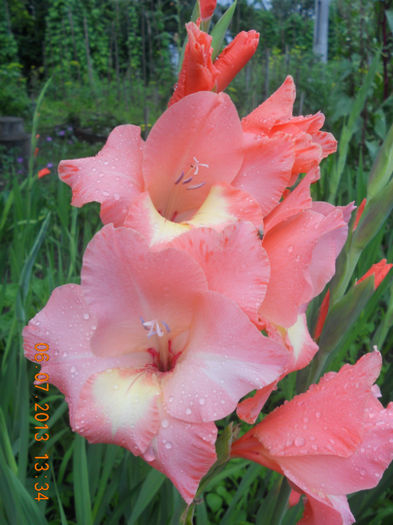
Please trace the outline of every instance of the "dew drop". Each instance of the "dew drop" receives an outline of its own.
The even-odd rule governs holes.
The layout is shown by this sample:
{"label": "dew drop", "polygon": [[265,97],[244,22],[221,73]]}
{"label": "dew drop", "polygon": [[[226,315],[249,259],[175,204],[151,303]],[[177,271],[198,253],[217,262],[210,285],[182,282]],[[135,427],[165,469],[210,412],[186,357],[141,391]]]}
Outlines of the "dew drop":
{"label": "dew drop", "polygon": [[200,398],[199,400],[199,404],[202,405],[206,404],[205,403],[205,398]]}
{"label": "dew drop", "polygon": [[192,411],[191,410],[190,408],[187,408],[185,412],[187,414],[185,415],[190,415]]}
{"label": "dew drop", "polygon": [[170,396],[168,400],[169,403],[172,403],[174,401],[174,397],[172,396]]}
{"label": "dew drop", "polygon": [[292,253],[294,248],[293,247],[291,244],[288,248],[288,253]]}
{"label": "dew drop", "polygon": [[302,446],[305,444],[305,441],[303,437],[299,436],[297,437],[296,437],[294,442],[295,446],[301,447]]}
{"label": "dew drop", "polygon": [[167,419],[163,419],[161,423],[161,425],[163,428],[167,428],[169,425],[169,421]]}
{"label": "dew drop", "polygon": [[83,316],[84,319],[87,320],[88,320],[90,316],[89,315],[88,313],[84,313]]}
{"label": "dew drop", "polygon": [[172,444],[170,442],[166,442],[165,444],[165,448],[169,450],[170,449],[172,448]]}

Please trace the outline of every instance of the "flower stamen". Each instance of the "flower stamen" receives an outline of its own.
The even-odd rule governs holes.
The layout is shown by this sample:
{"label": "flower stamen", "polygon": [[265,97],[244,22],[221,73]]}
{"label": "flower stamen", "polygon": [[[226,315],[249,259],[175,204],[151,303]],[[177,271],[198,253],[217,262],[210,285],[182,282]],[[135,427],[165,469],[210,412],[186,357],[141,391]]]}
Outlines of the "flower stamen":
{"label": "flower stamen", "polygon": [[[141,317],[141,321],[143,328],[147,331],[148,331],[147,337],[149,338],[155,335],[159,337],[161,337],[165,335],[165,330],[168,334],[170,332],[170,328],[169,328],[168,324],[162,321],[160,325],[159,321],[155,320],[145,321]],[[164,329],[160,326],[162,325]]]}

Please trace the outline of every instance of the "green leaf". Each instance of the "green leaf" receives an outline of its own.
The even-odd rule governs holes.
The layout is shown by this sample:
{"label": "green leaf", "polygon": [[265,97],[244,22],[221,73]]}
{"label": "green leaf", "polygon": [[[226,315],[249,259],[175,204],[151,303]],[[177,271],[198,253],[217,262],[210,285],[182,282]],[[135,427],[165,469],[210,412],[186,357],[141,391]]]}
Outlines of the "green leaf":
{"label": "green leaf", "polygon": [[228,28],[232,20],[235,9],[236,8],[237,0],[235,0],[231,6],[225,12],[214,27],[211,33],[212,39],[212,46],[213,50],[212,59],[214,61],[220,51]]}
{"label": "green leaf", "polygon": [[235,514],[239,509],[238,503],[241,498],[245,498],[248,492],[251,485],[256,479],[256,478],[261,476],[262,471],[262,467],[258,464],[251,464],[248,468],[239,486],[236,491],[226,512],[223,518],[220,523],[222,525],[232,525],[234,522]]}
{"label": "green leaf", "polygon": [[78,525],[92,525],[91,506],[89,484],[89,474],[87,464],[85,445],[85,439],[77,434],[75,438],[73,463],[74,485],[74,490],[75,508]]}
{"label": "green leaf", "polygon": [[388,22],[389,27],[391,32],[393,33],[393,10],[386,10],[385,12],[386,18]]}
{"label": "green leaf", "polygon": [[327,316],[319,344],[320,348],[317,357],[321,355],[328,355],[335,350],[358,317],[374,292],[374,279],[371,275],[371,277],[355,285],[332,307]]}
{"label": "green leaf", "polygon": [[3,454],[0,449],[0,461],[1,465],[0,472],[0,499],[10,524],[27,525],[35,524],[44,525],[48,523],[43,514],[39,505],[34,502],[34,488],[32,483],[31,492],[28,492],[16,475],[8,466],[5,461]]}
{"label": "green leaf", "polygon": [[24,302],[26,298],[29,288],[32,270],[34,263],[46,234],[48,228],[50,217],[50,212],[49,212],[42,224],[39,232],[36,238],[32,248],[23,266],[19,282],[19,291],[16,303],[16,311],[20,321],[25,322]]}
{"label": "green leaf", "polygon": [[367,97],[371,91],[373,82],[379,65],[379,53],[374,58],[371,64],[365,79],[355,98],[348,120],[343,129],[338,144],[338,161],[332,174],[330,182],[329,201],[334,202],[336,196],[340,181],[346,162],[348,151],[350,141],[356,129],[356,122],[362,111],[366,101]]}
{"label": "green leaf", "polygon": [[366,247],[368,243],[372,240],[379,231],[388,217],[393,207],[393,180],[386,186],[382,187],[378,194],[368,201],[363,212],[362,216],[357,228],[352,236],[352,244],[355,250],[360,251]]}
{"label": "green leaf", "polygon": [[142,485],[131,515],[128,521],[127,520],[127,525],[131,525],[135,524],[138,518],[147,507],[162,485],[166,478],[163,474],[154,469],[151,469]]}
{"label": "green leaf", "polygon": [[367,196],[369,199],[375,196],[389,181],[393,172],[393,125],[392,125],[381,148],[378,153],[372,168],[367,191]]}

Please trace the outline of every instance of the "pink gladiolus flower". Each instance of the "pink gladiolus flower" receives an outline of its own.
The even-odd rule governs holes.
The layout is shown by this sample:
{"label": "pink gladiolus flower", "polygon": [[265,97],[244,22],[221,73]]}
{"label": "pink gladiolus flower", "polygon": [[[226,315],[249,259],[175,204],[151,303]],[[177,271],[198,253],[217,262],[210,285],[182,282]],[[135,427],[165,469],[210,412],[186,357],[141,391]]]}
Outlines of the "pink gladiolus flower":
{"label": "pink gladiolus flower", "polygon": [[213,14],[216,7],[217,0],[199,0],[199,6],[201,18],[203,20],[208,20]]}
{"label": "pink gladiolus flower", "polygon": [[375,291],[385,278],[393,266],[391,263],[387,263],[387,259],[383,259],[377,263],[372,265],[368,271],[358,280],[356,284],[360,283],[372,275],[374,276],[374,289]]}
{"label": "pink gladiolus flower", "polygon": [[226,227],[223,231],[219,232],[209,228],[196,228],[179,236],[171,241],[168,245],[184,251],[191,255],[201,266],[207,278],[209,289],[216,291],[236,302],[254,323],[258,325],[259,309],[265,297],[270,276],[270,263],[266,252],[262,246],[256,229],[251,223],[240,222]]}
{"label": "pink gladiolus flower", "polygon": [[[306,173],[316,168],[323,158],[336,151],[336,141],[330,133],[319,131],[325,121],[322,113],[306,116],[292,116],[293,106],[296,95],[294,81],[289,75],[280,88],[269,98],[242,120],[242,127],[245,134],[245,157],[242,169],[233,184],[251,194],[260,203],[264,215],[268,214],[279,201],[285,189],[293,185],[299,173]],[[257,171],[258,176],[253,175]]]}
{"label": "pink gladiolus flower", "polygon": [[195,23],[191,22],[186,25],[188,36],[188,41],[186,45],[182,67],[175,90],[169,102],[169,106],[190,94],[200,91],[214,91],[219,92],[224,90],[255,53],[259,40],[259,34],[252,30],[247,32],[243,31],[237,35],[234,39],[222,52],[213,63],[212,58],[212,36],[200,30]]}
{"label": "pink gladiolus flower", "polygon": [[[186,252],[171,248],[155,251],[149,248],[141,236],[131,229],[106,225],[90,242],[85,252],[80,286],[71,284],[56,289],[43,310],[35,316],[24,330],[25,356],[34,361],[34,344],[45,342],[49,345],[49,361],[42,363],[42,371],[48,374],[51,382],[63,392],[69,405],[71,427],[92,442],[114,443],[127,448],[169,477],[188,503],[193,499],[199,483],[216,459],[214,444],[217,432],[214,422],[231,413],[242,396],[275,380],[285,371],[287,355],[278,344],[263,336],[234,302],[208,288],[212,267],[206,262],[206,275],[199,264]],[[220,254],[214,264],[220,264]]]}
{"label": "pink gladiolus flower", "polygon": [[[140,137],[140,130],[135,126],[119,126],[111,133],[105,146],[96,157],[63,161],[59,165],[60,178],[73,188],[73,205],[80,206],[91,201],[101,202],[101,217],[104,223],[124,224],[141,232],[152,246],[159,242],[166,242],[196,226],[205,226],[220,229],[239,220],[251,221],[258,229],[262,226],[263,216],[273,213],[291,179],[296,158],[293,138],[288,133],[278,132],[271,136],[243,131],[236,109],[227,95],[201,92],[187,96],[169,108],[154,125],[145,144]],[[249,143],[250,136],[254,137],[252,147]]]}
{"label": "pink gladiolus flower", "polygon": [[145,144],[141,139],[139,127],[129,125],[116,127],[110,135],[102,151],[95,157],[60,162],[59,177],[73,188],[72,204],[79,206],[91,201],[101,202],[101,217],[104,223],[124,224],[141,232],[153,244],[171,239],[195,226],[210,226],[222,228],[240,219],[250,221],[258,228],[263,222],[260,208],[250,195],[230,185],[240,168],[243,160],[242,141],[243,134],[236,109],[227,95],[201,92],[189,96],[167,110],[155,124]]}
{"label": "pink gladiolus flower", "polygon": [[346,365],[337,373],[331,372],[325,375],[317,385],[312,385],[309,390],[276,409],[259,424],[233,444],[232,456],[253,460],[286,476],[295,490],[307,496],[304,516],[299,525],[349,525],[355,521],[347,504],[346,494],[374,487],[379,481],[393,457],[393,402],[385,409],[377,399],[379,388],[373,385],[380,372],[381,358],[380,353],[376,351],[362,357],[354,366]]}
{"label": "pink gladiolus flower", "polygon": [[[335,261],[346,240],[350,215],[353,209],[353,204],[343,208],[320,202],[312,202],[310,194],[310,185],[315,179],[317,172],[311,171],[298,185],[265,219],[265,232],[262,243],[269,259],[271,270],[265,297],[259,309],[258,326],[266,331],[269,337],[281,344],[287,349],[290,361],[287,373],[307,366],[319,348],[309,334],[305,314],[308,303],[322,291],[335,272]],[[254,396],[241,401],[237,410],[238,417],[253,424],[276,383],[259,390]]]}

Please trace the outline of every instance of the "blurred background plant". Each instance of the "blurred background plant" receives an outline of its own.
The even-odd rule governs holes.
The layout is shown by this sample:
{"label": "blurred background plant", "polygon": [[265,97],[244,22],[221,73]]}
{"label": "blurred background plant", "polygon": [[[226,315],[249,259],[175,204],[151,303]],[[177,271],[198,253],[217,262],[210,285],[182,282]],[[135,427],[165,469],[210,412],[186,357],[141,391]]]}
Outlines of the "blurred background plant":
{"label": "blurred background plant", "polygon": [[[108,445],[88,445],[69,429],[67,407],[62,396],[52,385],[45,401],[50,404],[50,440],[42,447],[35,446],[31,412],[34,371],[22,356],[21,330],[27,320],[43,307],[55,286],[79,280],[81,253],[100,225],[97,205],[70,208],[70,190],[55,177],[58,160],[93,155],[100,149],[112,127],[125,122],[140,125],[145,136],[157,117],[164,111],[176,80],[177,65],[194,1],[184,0],[0,0],[0,115],[22,116],[31,135],[32,155],[28,164],[2,146],[0,150],[0,348],[2,361],[0,391],[0,522],[21,525],[177,524],[183,508],[181,498],[168,480],[123,449]],[[315,198],[343,204],[368,198],[364,221],[374,219],[374,229],[359,237],[368,228],[359,223],[359,233],[348,241],[345,251],[352,255],[352,268],[340,266],[351,291],[354,282],[375,262],[384,257],[393,261],[393,241],[390,196],[375,222],[375,196],[390,187],[392,139],[390,132],[380,161],[375,159],[393,121],[393,0],[333,0],[330,4],[327,64],[313,54],[314,0],[247,0],[238,0],[234,18],[226,36],[227,42],[241,30],[254,29],[262,33],[257,53],[227,89],[243,116],[273,92],[290,73],[298,86],[294,114],[306,114],[320,110],[326,115],[325,129],[332,131],[339,140],[339,151],[322,164],[322,179],[313,189]],[[204,497],[196,507],[196,524],[271,524],[279,475],[242,460],[231,460],[207,486]],[[392,271],[373,295],[364,303],[344,340],[338,342],[328,368],[337,370],[343,361],[352,361],[378,343],[385,359],[381,386],[385,402],[393,396],[393,329]],[[350,503],[359,524],[366,525],[389,525],[393,516],[393,471],[390,467],[377,489],[351,497]],[[32,458],[37,451],[50,454],[50,500],[37,502],[33,498],[34,474]],[[267,410],[294,395],[297,383],[308,383],[306,376],[290,374],[270,399]],[[301,511],[301,504],[286,512],[281,525],[294,524]],[[324,293],[309,308],[310,326],[314,325]],[[214,23],[229,6],[230,1],[218,2]],[[376,183],[384,172],[385,181],[381,187]],[[333,292],[342,285],[332,282]],[[368,183],[371,167],[374,183]],[[39,97],[45,84],[45,97]]]}

